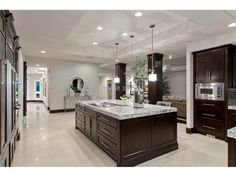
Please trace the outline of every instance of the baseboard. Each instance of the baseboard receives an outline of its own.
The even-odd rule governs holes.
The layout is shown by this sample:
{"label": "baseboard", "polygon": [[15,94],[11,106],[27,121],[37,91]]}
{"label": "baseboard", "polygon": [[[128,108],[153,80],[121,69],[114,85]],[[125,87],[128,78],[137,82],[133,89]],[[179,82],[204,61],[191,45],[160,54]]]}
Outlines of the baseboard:
{"label": "baseboard", "polygon": [[186,127],[186,133],[190,134],[194,133],[198,133],[197,132],[194,128],[190,128]]}
{"label": "baseboard", "polygon": [[186,123],[186,119],[182,119],[181,117],[177,117],[177,123],[187,124]]}
{"label": "baseboard", "polygon": [[51,110],[48,112],[53,113],[67,112],[71,112],[76,110],[73,108],[71,109],[61,109]]}
{"label": "baseboard", "polygon": [[43,100],[28,100],[25,102],[38,102],[43,103]]}

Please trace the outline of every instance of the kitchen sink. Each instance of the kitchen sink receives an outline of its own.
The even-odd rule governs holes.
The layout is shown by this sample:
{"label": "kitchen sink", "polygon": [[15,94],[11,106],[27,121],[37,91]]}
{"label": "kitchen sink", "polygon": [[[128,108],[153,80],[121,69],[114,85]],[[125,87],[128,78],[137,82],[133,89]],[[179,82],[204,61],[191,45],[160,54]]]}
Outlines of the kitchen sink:
{"label": "kitchen sink", "polygon": [[108,102],[102,102],[100,103],[90,103],[90,105],[98,107],[111,107],[120,106],[124,106],[122,105]]}

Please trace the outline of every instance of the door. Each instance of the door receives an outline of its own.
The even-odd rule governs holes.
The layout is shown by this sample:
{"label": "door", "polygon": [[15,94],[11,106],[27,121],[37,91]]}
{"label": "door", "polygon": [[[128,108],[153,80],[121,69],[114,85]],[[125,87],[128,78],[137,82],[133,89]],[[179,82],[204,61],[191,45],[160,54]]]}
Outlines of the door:
{"label": "door", "polygon": [[199,53],[201,54],[196,54],[195,57],[195,67],[196,81],[197,83],[201,83],[210,82],[209,73],[208,57],[208,53]]}
{"label": "door", "polygon": [[209,74],[210,76],[210,82],[224,82],[224,68],[225,50],[224,48],[222,49],[218,49],[213,51],[209,53],[208,58],[208,63],[210,70]]}
{"label": "door", "polygon": [[7,139],[6,138],[6,105],[6,89],[7,71],[7,65],[4,61],[0,59],[0,82],[2,83],[0,87],[0,131],[1,129],[0,134],[0,152],[5,144]]}
{"label": "door", "polygon": [[112,99],[112,80],[107,80],[107,97],[108,99]]}

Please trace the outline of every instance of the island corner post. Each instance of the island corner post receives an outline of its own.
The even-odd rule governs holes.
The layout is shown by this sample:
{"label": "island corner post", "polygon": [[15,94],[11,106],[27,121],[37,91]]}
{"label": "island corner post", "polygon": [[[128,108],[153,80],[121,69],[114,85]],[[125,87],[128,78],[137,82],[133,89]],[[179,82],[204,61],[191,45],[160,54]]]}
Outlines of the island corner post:
{"label": "island corner post", "polygon": [[177,134],[177,112],[169,112],[155,115],[125,119],[120,120],[116,118],[112,117],[100,112],[99,109],[85,104],[77,103],[76,108],[75,127],[83,133],[106,153],[117,163],[117,166],[134,166],[149,160],[167,153],[178,149]]}

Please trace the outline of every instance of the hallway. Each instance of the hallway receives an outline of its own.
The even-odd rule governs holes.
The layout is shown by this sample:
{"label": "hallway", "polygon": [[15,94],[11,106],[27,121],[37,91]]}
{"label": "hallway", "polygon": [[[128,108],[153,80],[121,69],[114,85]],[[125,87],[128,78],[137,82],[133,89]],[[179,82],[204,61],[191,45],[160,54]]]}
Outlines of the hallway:
{"label": "hallway", "polygon": [[[28,103],[28,115],[24,119],[24,126],[20,141],[18,141],[15,156],[13,160],[13,166],[116,166],[115,162],[107,155],[80,132],[74,128],[74,112],[49,114],[43,103]],[[196,134],[191,135],[185,133],[185,124],[178,124],[178,134],[179,150],[177,150],[139,165],[140,166],[227,166],[227,144],[223,141]]]}

